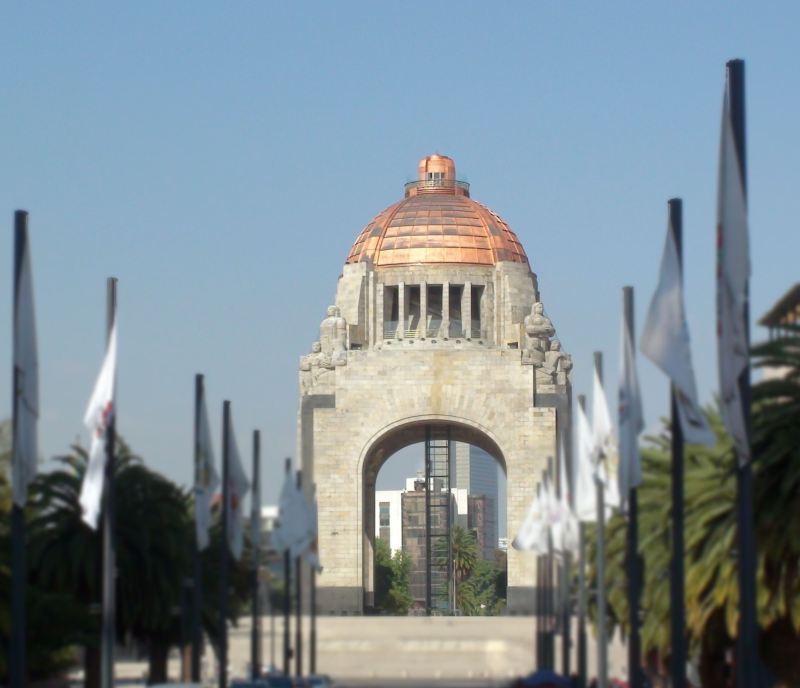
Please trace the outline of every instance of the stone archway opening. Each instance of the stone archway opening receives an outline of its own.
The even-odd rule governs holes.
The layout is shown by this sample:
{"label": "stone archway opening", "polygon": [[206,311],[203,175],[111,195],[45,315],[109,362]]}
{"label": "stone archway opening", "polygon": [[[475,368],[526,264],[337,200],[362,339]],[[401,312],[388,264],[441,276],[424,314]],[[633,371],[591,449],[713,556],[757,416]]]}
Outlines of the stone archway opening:
{"label": "stone archway opening", "polygon": [[[507,574],[504,548],[500,548],[500,535],[505,536],[507,519],[505,458],[498,444],[486,431],[453,419],[425,419],[402,423],[386,432],[371,445],[363,460],[363,568],[364,612],[403,614],[387,596],[387,557],[403,557],[408,564],[410,614],[492,614],[505,603],[504,587]],[[463,561],[458,548],[466,542],[473,542],[476,559],[473,569],[466,575],[457,573],[453,563]]]}

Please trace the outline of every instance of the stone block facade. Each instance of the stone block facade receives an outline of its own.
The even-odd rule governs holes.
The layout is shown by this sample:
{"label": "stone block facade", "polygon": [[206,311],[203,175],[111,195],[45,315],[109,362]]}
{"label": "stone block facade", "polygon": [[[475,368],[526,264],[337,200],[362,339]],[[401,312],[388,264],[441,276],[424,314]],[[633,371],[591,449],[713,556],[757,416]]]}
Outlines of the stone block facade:
{"label": "stone block facade", "polygon": [[[468,199],[468,186],[447,186],[448,177],[432,177],[406,195],[418,210],[404,212],[402,202],[384,211],[359,235],[338,283],[335,302],[320,326],[320,338],[300,361],[300,400],[298,416],[298,453],[307,485],[315,483],[319,522],[319,552],[324,571],[318,578],[317,602],[322,613],[361,613],[373,598],[373,556],[376,478],[382,464],[399,449],[424,440],[427,427],[448,427],[451,440],[481,447],[498,461],[507,476],[506,522],[510,538],[517,532],[549,458],[556,458],[559,444],[569,436],[571,361],[554,339],[555,329],[540,304],[538,281],[512,231],[491,211]],[[511,612],[531,612],[535,577],[535,557],[508,549],[508,607]],[[397,264],[398,256],[411,256],[445,256],[445,261]],[[442,192],[442,211],[420,194]],[[432,245],[430,254],[413,246]],[[430,218],[417,220],[424,207]],[[401,230],[408,233],[408,239],[396,238]],[[371,254],[364,253],[366,247],[378,247]],[[434,167],[443,156],[432,156]]]}

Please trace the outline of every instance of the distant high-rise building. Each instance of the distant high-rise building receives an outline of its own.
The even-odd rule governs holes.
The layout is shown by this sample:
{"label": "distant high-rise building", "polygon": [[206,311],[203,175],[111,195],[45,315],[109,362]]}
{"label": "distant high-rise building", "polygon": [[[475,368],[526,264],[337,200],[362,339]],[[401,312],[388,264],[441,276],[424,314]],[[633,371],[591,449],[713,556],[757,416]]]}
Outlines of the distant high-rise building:
{"label": "distant high-rise building", "polygon": [[[421,609],[426,608],[427,583],[426,494],[424,477],[408,478],[405,490],[402,494],[402,549],[410,561],[410,594],[414,601],[414,608]],[[448,578],[434,568],[431,573],[432,608],[442,611],[449,608],[451,603]],[[449,500],[449,517],[451,526],[457,523],[467,526],[467,491],[451,488]],[[441,520],[448,518],[447,511],[431,510],[432,519],[431,528],[433,532],[446,532],[445,523]],[[437,538],[431,544],[434,563],[449,553],[446,543]],[[433,481],[432,492],[442,493],[443,489],[440,481]],[[444,551],[437,553],[438,548],[445,546]]]}
{"label": "distant high-rise building", "polygon": [[[454,459],[454,480],[451,476],[452,483],[456,488],[466,490],[469,497],[469,527],[475,530],[482,558],[489,560],[493,559],[498,539],[498,465],[493,457],[478,447],[460,442],[454,442],[452,452]],[[486,499],[476,501],[473,508],[474,497],[482,497]]]}
{"label": "distant high-rise building", "polygon": [[479,555],[485,560],[493,560],[497,546],[497,533],[496,514],[497,508],[496,501],[482,494],[468,496],[468,526],[475,534]]}

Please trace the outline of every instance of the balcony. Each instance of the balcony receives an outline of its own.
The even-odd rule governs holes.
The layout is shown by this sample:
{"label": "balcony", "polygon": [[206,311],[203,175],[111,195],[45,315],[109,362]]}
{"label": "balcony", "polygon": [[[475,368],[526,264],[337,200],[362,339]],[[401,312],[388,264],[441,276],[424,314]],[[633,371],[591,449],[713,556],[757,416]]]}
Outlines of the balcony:
{"label": "balcony", "polygon": [[467,182],[449,179],[434,179],[428,180],[412,181],[405,184],[405,196],[407,197],[420,194],[449,192],[469,197],[469,190],[470,186]]}
{"label": "balcony", "polygon": [[399,321],[384,321],[383,326],[383,339],[393,339],[397,337],[399,325]]}
{"label": "balcony", "polygon": [[419,322],[415,322],[411,327],[406,326],[402,331],[400,327],[400,322],[393,320],[383,322],[383,339],[394,339],[398,338],[411,339],[435,339],[439,338],[460,339],[464,338],[481,339],[482,334],[480,322],[472,321],[468,333],[465,329],[463,320],[457,319],[451,319],[445,331],[443,319],[437,318],[430,318],[424,330]]}

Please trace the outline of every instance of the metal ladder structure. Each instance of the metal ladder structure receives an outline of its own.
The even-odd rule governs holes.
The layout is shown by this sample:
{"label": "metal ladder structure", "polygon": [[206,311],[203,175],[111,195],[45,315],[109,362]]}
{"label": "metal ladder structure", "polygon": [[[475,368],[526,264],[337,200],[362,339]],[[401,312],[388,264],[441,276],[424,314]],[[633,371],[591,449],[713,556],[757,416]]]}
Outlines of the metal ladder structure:
{"label": "metal ladder structure", "polygon": [[430,615],[450,612],[454,607],[454,601],[451,596],[453,575],[451,551],[451,491],[450,476],[451,454],[450,428],[446,426],[428,426],[426,430],[425,449],[425,462],[426,570],[426,613]]}

